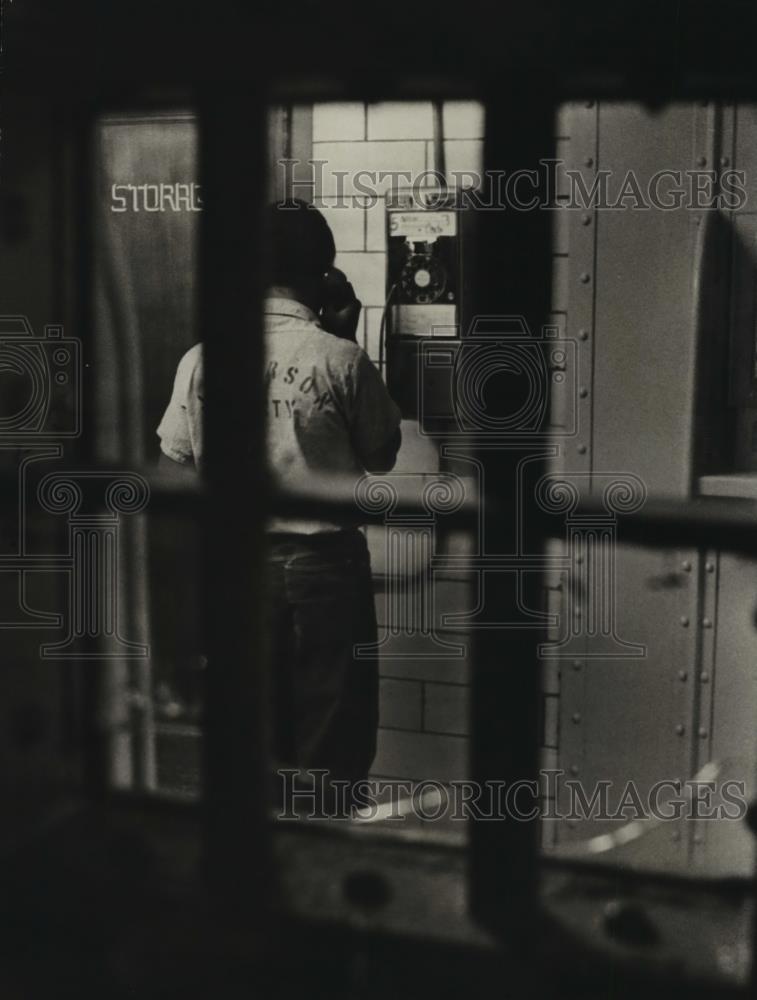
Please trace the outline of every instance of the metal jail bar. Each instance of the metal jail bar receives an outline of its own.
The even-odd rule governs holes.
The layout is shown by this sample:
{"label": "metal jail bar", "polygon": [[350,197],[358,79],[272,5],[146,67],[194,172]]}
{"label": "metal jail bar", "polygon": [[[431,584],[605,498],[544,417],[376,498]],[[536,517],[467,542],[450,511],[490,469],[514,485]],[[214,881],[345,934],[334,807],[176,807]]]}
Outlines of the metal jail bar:
{"label": "metal jail bar", "polygon": [[[705,547],[716,545],[724,550],[746,554],[757,554],[757,517],[750,502],[706,496],[692,501],[650,497],[638,511],[623,512],[614,523],[618,541],[660,548],[676,548],[692,545]],[[353,492],[342,492],[332,487],[328,496],[318,491],[298,493],[269,489],[265,509],[294,519],[308,514],[326,519],[331,516],[361,524],[384,524],[384,511],[356,510]],[[166,478],[154,469],[142,468],[133,471],[150,485],[149,512],[154,513],[175,512],[183,517],[200,515],[208,501],[208,491],[204,486],[177,482]],[[478,498],[467,496],[458,509],[445,514],[445,523],[459,529],[475,526],[478,513]],[[399,516],[423,515],[426,509],[419,500],[401,496],[394,511]],[[17,487],[17,478],[0,473],[0,495],[5,493],[10,510],[16,502],[13,492]],[[607,510],[599,499],[588,497],[582,503],[582,509],[599,517]],[[550,538],[564,539],[565,529],[545,516],[544,529]],[[112,470],[86,465],[81,471],[105,474]],[[495,509],[501,513],[504,508],[498,503]]]}
{"label": "metal jail bar", "polygon": [[205,566],[209,648],[206,750],[206,859],[213,885],[226,906],[248,918],[265,914],[272,871],[270,835],[267,816],[266,705],[263,606],[263,520],[266,508],[261,319],[258,306],[262,290],[263,245],[259,223],[263,208],[266,111],[259,89],[250,97],[211,88],[202,94],[199,105],[201,175],[206,195],[200,239],[201,283],[201,333],[206,353],[206,442]]}
{"label": "metal jail bar", "polygon": [[[509,787],[519,781],[536,781],[538,764],[539,660],[540,629],[511,629],[485,628],[473,634],[470,778],[479,783],[505,781]],[[478,234],[474,291],[477,315],[496,317],[515,312],[524,316],[532,331],[540,331],[547,320],[551,282],[551,214],[545,211],[532,213],[497,211],[483,213]],[[521,822],[512,819],[497,823],[471,823],[470,891],[473,913],[487,926],[531,947],[537,912],[537,821]],[[505,73],[493,93],[487,94],[484,169],[506,171],[537,170],[539,163],[553,155],[555,104],[551,93],[541,88],[526,102],[520,100],[517,81]],[[539,480],[545,471],[544,450],[534,438],[522,448],[479,448],[477,456],[484,466],[485,491],[481,501],[488,556],[511,552],[519,463],[528,456],[533,474]],[[509,574],[494,574],[487,598],[490,621],[513,621],[517,616],[517,596],[508,590]],[[522,574],[522,603],[531,610],[540,607],[541,573]],[[540,527],[523,550],[541,556],[546,539]]]}

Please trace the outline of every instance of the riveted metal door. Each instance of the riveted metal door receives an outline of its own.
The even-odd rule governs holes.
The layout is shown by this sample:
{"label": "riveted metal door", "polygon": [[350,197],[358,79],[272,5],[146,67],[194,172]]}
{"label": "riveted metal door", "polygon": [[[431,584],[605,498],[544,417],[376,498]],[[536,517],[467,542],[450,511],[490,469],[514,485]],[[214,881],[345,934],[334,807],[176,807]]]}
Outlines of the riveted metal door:
{"label": "riveted metal door", "polygon": [[[574,154],[587,190],[597,181],[599,202],[589,207],[587,229],[595,228],[594,240],[572,248],[568,313],[569,333],[591,348],[584,392],[592,403],[577,442],[565,449],[565,468],[592,472],[587,489],[606,496],[607,483],[632,480],[640,493],[685,497],[691,492],[696,366],[696,340],[691,297],[698,233],[696,213],[684,207],[666,212],[650,203],[658,171],[692,171],[707,147],[706,108],[685,103],[653,112],[634,104],[602,104],[596,111],[596,149]],[[563,663],[560,705],[560,766],[590,794],[599,781],[610,781],[609,802],[617,804],[632,781],[643,802],[657,781],[690,777],[694,712],[692,673],[696,667],[699,558],[694,551],[662,552],[617,545],[608,532],[605,583],[575,564],[572,571],[585,585],[568,591],[564,613],[578,616],[577,635],[584,631],[583,647],[573,644],[575,655]],[[560,827],[561,840],[575,841],[612,829],[625,821],[576,819]],[[647,861],[671,865],[680,856],[681,830],[671,823],[664,839],[656,838]],[[583,625],[595,602],[604,602],[607,619],[604,634]],[[608,505],[608,518],[623,516],[622,507]]]}

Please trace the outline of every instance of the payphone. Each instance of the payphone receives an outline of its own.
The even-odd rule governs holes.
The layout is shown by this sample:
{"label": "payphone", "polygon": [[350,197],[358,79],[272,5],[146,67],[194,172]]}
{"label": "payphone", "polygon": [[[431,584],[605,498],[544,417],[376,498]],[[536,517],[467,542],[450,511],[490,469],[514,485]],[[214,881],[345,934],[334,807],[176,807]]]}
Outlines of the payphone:
{"label": "payphone", "polygon": [[423,346],[429,339],[444,341],[446,349],[454,354],[465,332],[470,308],[472,239],[470,233],[473,211],[465,206],[463,191],[397,191],[387,198],[386,217],[387,261],[387,299],[382,336],[382,360],[385,351],[388,388],[407,419],[423,419],[418,400],[424,398],[431,403],[436,414],[447,412],[453,418],[453,407],[448,384],[442,380],[437,386],[434,372],[422,364]]}

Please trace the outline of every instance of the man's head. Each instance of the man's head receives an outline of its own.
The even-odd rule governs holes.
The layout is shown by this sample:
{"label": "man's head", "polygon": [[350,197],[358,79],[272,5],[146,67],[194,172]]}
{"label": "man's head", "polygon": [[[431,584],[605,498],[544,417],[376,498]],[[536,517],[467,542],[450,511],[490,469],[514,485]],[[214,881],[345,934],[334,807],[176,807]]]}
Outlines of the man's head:
{"label": "man's head", "polygon": [[269,272],[269,282],[272,286],[293,291],[302,300],[309,304],[318,296],[324,275],[333,266],[336,250],[333,235],[325,218],[319,211],[300,199],[293,199],[268,206]]}

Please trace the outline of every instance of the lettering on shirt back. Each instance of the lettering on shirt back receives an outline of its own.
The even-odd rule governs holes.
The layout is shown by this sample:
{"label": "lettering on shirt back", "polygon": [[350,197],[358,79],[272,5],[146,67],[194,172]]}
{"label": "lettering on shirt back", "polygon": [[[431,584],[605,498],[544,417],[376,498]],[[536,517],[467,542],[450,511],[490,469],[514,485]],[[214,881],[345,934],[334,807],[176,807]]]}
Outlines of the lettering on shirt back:
{"label": "lettering on shirt back", "polygon": [[[269,406],[269,415],[274,419],[291,419],[301,410],[303,402],[308,403],[311,412],[336,412],[337,408],[335,398],[325,379],[312,368],[302,370],[296,365],[281,365],[278,360],[271,360],[268,364],[265,377]],[[348,376],[352,374],[353,364],[348,366]]]}

